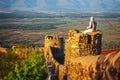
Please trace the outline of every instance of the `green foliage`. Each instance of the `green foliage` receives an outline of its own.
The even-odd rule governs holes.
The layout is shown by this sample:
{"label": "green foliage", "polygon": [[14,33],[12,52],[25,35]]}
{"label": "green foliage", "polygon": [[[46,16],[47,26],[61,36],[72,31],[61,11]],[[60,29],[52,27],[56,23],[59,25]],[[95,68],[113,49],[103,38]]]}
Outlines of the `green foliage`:
{"label": "green foliage", "polygon": [[25,48],[25,45],[21,43],[18,43],[14,45],[16,48]]}
{"label": "green foliage", "polygon": [[28,59],[21,62],[22,63],[17,63],[15,66],[15,70],[9,73],[9,74],[6,78],[5,76],[5,80],[45,80],[47,75],[45,63],[45,60],[43,54],[38,54],[38,53],[34,51],[34,52],[31,53]]}
{"label": "green foliage", "polygon": [[15,25],[11,24],[7,25],[7,24],[0,26],[0,29],[16,29],[29,30],[42,30],[53,29],[57,28],[54,26],[59,24],[51,23],[43,23],[41,24],[29,24],[19,25]]}
{"label": "green foliage", "polygon": [[17,56],[13,53],[11,49],[7,49],[7,53],[4,53],[0,52],[0,78],[2,78],[8,74],[11,70],[13,70],[15,65],[14,65],[17,61]]}

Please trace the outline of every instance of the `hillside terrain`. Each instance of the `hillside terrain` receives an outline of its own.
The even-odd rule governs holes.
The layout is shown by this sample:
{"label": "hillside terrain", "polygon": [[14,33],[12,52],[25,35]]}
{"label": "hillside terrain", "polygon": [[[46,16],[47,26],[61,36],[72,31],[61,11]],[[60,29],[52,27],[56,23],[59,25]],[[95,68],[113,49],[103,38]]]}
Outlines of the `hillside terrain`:
{"label": "hillside terrain", "polygon": [[[43,46],[44,36],[47,35],[57,35],[62,36],[65,38],[67,38],[67,31],[70,29],[77,29],[81,31],[86,29],[87,25],[88,27],[89,18],[92,14],[94,16],[96,21],[97,21],[97,30],[98,30],[102,31],[103,35],[102,42],[103,45],[102,49],[120,48],[120,35],[119,37],[120,31],[120,15],[117,13],[103,13],[95,14],[90,13],[70,14],[62,14],[58,15],[42,14],[32,15],[34,13],[29,13],[31,15],[29,15],[27,15],[28,13],[25,13],[25,15],[13,14],[6,13],[6,15],[0,14],[1,15],[0,24],[0,41],[4,44],[2,45],[7,46],[9,47],[17,43],[22,43],[26,45],[29,44],[33,44],[37,46]],[[15,17],[12,17],[13,16]]]}

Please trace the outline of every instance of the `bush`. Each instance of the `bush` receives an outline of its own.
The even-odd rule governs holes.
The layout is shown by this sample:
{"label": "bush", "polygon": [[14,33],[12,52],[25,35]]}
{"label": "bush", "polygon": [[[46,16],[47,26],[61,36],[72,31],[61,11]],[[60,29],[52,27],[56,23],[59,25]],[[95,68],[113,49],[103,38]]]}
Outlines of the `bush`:
{"label": "bush", "polygon": [[21,62],[22,63],[17,63],[15,66],[15,70],[9,73],[7,77],[5,77],[5,80],[45,80],[47,75],[46,65],[45,64],[45,60],[43,54],[38,54],[38,53],[34,51],[34,52],[31,53],[28,59]]}
{"label": "bush", "polygon": [[4,53],[0,52],[0,79],[3,78],[4,78],[4,76],[8,75],[9,72],[13,70],[14,70],[15,64],[18,60],[17,56],[13,53],[11,49],[7,49],[7,53]]}

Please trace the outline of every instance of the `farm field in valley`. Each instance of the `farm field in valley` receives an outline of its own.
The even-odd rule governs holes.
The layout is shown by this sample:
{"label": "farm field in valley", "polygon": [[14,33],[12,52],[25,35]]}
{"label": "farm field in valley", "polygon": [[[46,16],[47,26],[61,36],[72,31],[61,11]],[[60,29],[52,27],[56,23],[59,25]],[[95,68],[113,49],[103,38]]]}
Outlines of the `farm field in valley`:
{"label": "farm field in valley", "polygon": [[[26,18],[6,18],[0,19],[0,40],[3,44],[4,46],[8,46],[8,47],[13,45],[17,43],[22,43],[26,45],[31,44],[33,44],[37,46],[44,46],[44,39],[45,35],[57,35],[62,37],[67,38],[67,32],[71,29],[85,30],[88,25],[89,21],[90,15],[83,15],[81,16],[77,14],[78,15],[73,15],[55,16],[50,17]],[[111,15],[106,17],[106,15],[97,15],[96,14],[95,19],[97,23],[97,30],[98,30],[102,31],[103,35],[102,39],[102,43],[103,49],[107,49],[120,48],[120,28],[120,17],[119,15],[113,16]]]}

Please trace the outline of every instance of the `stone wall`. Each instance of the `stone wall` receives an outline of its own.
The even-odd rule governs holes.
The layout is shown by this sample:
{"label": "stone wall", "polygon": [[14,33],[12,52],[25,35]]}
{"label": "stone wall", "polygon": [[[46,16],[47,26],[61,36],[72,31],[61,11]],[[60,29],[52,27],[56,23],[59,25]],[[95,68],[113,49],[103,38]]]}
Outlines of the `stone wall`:
{"label": "stone wall", "polygon": [[60,48],[61,46],[60,38],[57,36],[45,36],[45,48],[50,46],[51,47]]}
{"label": "stone wall", "polygon": [[67,80],[119,80],[120,78],[120,64],[119,66],[120,62],[120,51],[118,52],[116,52],[110,53],[106,55],[90,56],[86,56],[77,58],[72,61],[71,62],[69,65],[68,67],[67,65],[68,71],[67,76]]}
{"label": "stone wall", "polygon": [[64,39],[58,36],[45,36],[45,50],[44,50],[46,54],[45,53],[45,57],[46,55],[50,55],[52,54],[49,54],[49,50],[48,52],[49,48],[51,48],[53,57],[58,61],[61,63],[65,62],[64,61],[64,47],[63,49],[64,45],[63,47]]}
{"label": "stone wall", "polygon": [[93,32],[85,34],[82,34],[84,33],[77,31],[79,30],[70,30],[68,33],[68,39],[66,39],[65,44],[65,64],[67,60],[68,63],[70,60],[71,59],[82,56],[92,55],[96,55],[100,54],[101,50],[102,43],[101,45],[102,33],[99,31]]}
{"label": "stone wall", "polygon": [[[66,71],[66,66],[65,66],[55,59],[54,54],[53,56],[52,48],[49,47],[48,51],[49,53],[50,54],[45,56],[46,64],[48,72],[48,76],[47,80],[65,80],[63,78],[65,77]],[[56,54],[57,54],[57,53],[56,52]]]}
{"label": "stone wall", "polygon": [[[119,80],[120,76],[120,51],[110,53],[106,55],[99,55],[101,52],[101,48],[102,44],[101,43],[102,37],[102,33],[99,31],[89,33],[85,34],[82,33],[77,30],[70,30],[68,34],[68,39],[66,39],[65,44],[65,49],[64,48],[64,40],[56,36],[46,36],[45,39],[45,44],[44,51],[48,73],[49,75],[47,80]],[[60,60],[64,61],[64,63],[63,64]],[[63,51],[64,50],[66,51],[63,52]],[[62,57],[63,59],[60,58]],[[65,52],[65,56],[64,53]],[[65,61],[64,59],[65,57]]]}
{"label": "stone wall", "polygon": [[65,76],[65,71],[64,70],[66,69],[64,65],[63,66],[64,58],[64,53],[63,49],[65,49],[63,47],[64,39],[59,37],[60,36],[46,36],[45,39],[44,56],[45,54],[46,63],[49,75],[48,78],[48,80],[63,80],[64,74]]}

